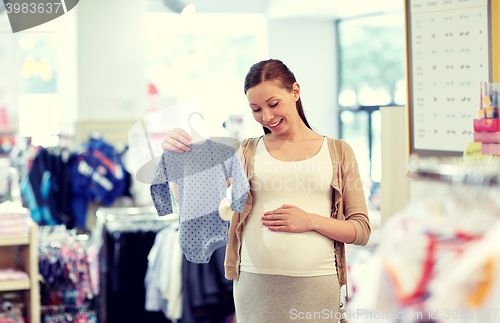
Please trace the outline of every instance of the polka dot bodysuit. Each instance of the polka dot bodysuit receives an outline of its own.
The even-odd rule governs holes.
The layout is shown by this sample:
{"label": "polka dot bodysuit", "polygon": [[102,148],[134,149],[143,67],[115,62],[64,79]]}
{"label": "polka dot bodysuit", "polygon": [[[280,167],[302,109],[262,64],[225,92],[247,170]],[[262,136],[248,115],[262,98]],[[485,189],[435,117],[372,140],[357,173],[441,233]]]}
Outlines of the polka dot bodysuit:
{"label": "polka dot bodysuit", "polygon": [[164,151],[159,163],[150,189],[155,208],[160,216],[172,213],[172,206],[168,182],[174,182],[178,185],[179,195],[179,219],[180,225],[179,242],[182,250],[188,260],[195,263],[208,263],[213,252],[218,248],[224,246],[229,242],[228,235],[229,221],[222,220],[218,211],[220,202],[226,197],[227,178],[231,178],[232,192],[231,210],[242,213],[250,187],[238,154],[233,147],[208,139],[198,144],[192,144],[189,152],[179,153],[168,150]]}

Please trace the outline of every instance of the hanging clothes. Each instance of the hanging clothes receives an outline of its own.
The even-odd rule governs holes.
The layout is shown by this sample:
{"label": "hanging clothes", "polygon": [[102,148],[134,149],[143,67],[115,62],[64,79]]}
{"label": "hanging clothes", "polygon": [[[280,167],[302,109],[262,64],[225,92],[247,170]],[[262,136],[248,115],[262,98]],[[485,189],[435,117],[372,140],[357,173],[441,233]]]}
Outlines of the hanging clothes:
{"label": "hanging clothes", "polygon": [[170,320],[184,323],[223,322],[235,312],[234,308],[232,282],[224,277],[224,268],[225,248],[220,248],[215,251],[209,263],[203,264],[198,264],[188,261],[182,252],[179,243],[179,224],[174,224],[170,227],[162,230],[156,236],[154,244],[148,256],[148,268],[144,282],[146,290],[145,310],[150,311],[161,311]]}
{"label": "hanging clothes", "polygon": [[250,187],[237,151],[232,147],[207,139],[202,144],[193,144],[190,151],[183,154],[166,150],[162,153],[151,187],[151,193],[154,204],[160,217],[173,212],[169,186],[169,182],[175,182],[179,189],[180,244],[183,252],[188,260],[197,263],[208,263],[214,250],[224,246],[229,242],[228,232],[229,226],[229,221],[224,221],[219,214],[219,207],[221,202],[226,196],[227,180],[231,177],[232,195],[231,210],[238,212],[242,212]]}
{"label": "hanging clothes", "polygon": [[156,235],[154,244],[148,255],[148,268],[144,282],[146,290],[145,310],[149,311],[162,311],[167,319],[172,320],[179,320],[182,316],[182,265],[183,255],[178,241],[179,237],[179,227],[178,223],[174,223],[169,227],[162,230]]}
{"label": "hanging clothes", "polygon": [[89,271],[89,265],[87,251],[89,246],[86,235],[77,236],[75,230],[68,230],[62,225],[60,226],[41,226],[39,232],[39,241],[38,245],[39,249],[39,272],[42,278],[40,285],[40,294],[41,306],[46,312],[42,317],[52,316],[44,322],[67,322],[56,319],[57,315],[70,314],[68,311],[77,311],[90,309],[93,300],[95,296],[92,291],[91,287],[93,283]]}
{"label": "hanging clothes", "polygon": [[77,226],[83,228],[86,224],[87,202],[93,202],[100,203],[106,206],[110,206],[115,200],[118,197],[126,192],[130,184],[130,180],[127,181],[128,175],[124,169],[120,154],[109,144],[102,139],[91,138],[88,142],[76,148],[70,158],[69,165],[69,170],[71,181],[71,186],[73,191],[72,208],[75,220]]}
{"label": "hanging clothes", "polygon": [[31,212],[31,216],[34,221],[42,225],[51,225],[64,224],[69,228],[73,228],[75,224],[74,217],[71,207],[71,203],[73,196],[69,174],[69,167],[68,163],[69,153],[68,149],[52,148],[41,148],[33,162],[28,175],[22,179],[20,187],[24,197]]}
{"label": "hanging clothes", "polygon": [[445,164],[442,170],[439,162],[431,160],[422,165],[416,162],[410,176],[434,179],[434,181],[420,182],[415,187],[423,187],[421,192],[415,191],[415,195],[405,208],[387,220],[380,234],[380,242],[375,251],[360,268],[353,268],[352,273],[359,287],[352,297],[348,313],[355,313],[358,309],[365,314],[347,318],[351,322],[364,322],[367,312],[389,314],[372,322],[398,322],[397,314],[415,319],[420,315],[429,322],[452,323],[480,322],[489,323],[498,322],[500,318],[498,307],[500,303],[500,248],[500,208],[498,178],[500,167],[496,164],[473,165]]}
{"label": "hanging clothes", "polygon": [[224,273],[225,248],[220,248],[215,250],[209,263],[203,264],[194,263],[189,261],[184,257],[182,267],[182,286],[183,300],[182,323],[204,323],[223,322],[235,313],[233,294],[233,281],[225,278]]}
{"label": "hanging clothes", "polygon": [[102,262],[100,266],[101,270],[108,269],[100,272],[102,290],[101,295],[99,321],[106,323],[139,322],[161,323],[170,322],[162,312],[149,312],[145,310],[146,290],[144,283],[148,266],[148,255],[153,245],[158,231],[171,225],[172,221],[159,220],[155,213],[152,219],[147,214],[137,215],[138,219],[133,216],[117,216],[115,220],[104,223],[103,233],[104,239],[100,258]]}

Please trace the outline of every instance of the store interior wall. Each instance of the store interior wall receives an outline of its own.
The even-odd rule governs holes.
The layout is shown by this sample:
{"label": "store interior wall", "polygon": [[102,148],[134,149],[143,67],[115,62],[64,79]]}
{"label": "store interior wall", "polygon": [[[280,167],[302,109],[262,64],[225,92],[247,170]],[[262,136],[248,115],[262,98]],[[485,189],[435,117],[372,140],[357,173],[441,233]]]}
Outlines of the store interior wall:
{"label": "store interior wall", "polygon": [[78,40],[76,36],[78,27],[77,22],[78,5],[75,9],[70,11],[60,18],[55,20],[58,26],[56,47],[58,63],[58,93],[60,94],[61,104],[60,127],[60,132],[65,135],[74,137],[75,133],[75,124],[78,120],[79,115],[78,108],[79,89],[78,86],[78,59],[79,55],[77,46]]}
{"label": "store interior wall", "polygon": [[[146,82],[143,72],[144,60],[142,36],[144,14],[147,6],[144,0],[138,1],[125,1],[111,0],[104,5],[94,0],[90,0],[78,5],[78,105],[79,120],[134,119],[140,120],[145,114],[145,94]],[[268,57],[281,59],[291,68],[303,90],[302,96],[306,115],[313,128],[324,135],[336,137],[337,132],[337,82],[335,42],[335,25],[332,20],[302,20],[298,18],[268,20]],[[232,1],[218,0],[211,1],[209,6],[205,1],[191,1],[197,8],[196,12],[203,13],[217,12],[248,13],[265,13],[267,1]],[[100,8],[98,12],[94,11],[96,7]]]}
{"label": "store interior wall", "polygon": [[381,226],[392,216],[403,209],[410,200],[411,193],[410,188],[411,187],[410,180],[407,176],[408,150],[409,143],[408,136],[407,107],[393,106],[395,107],[381,107],[381,142],[382,170],[381,193]]}
{"label": "store interior wall", "polygon": [[[0,86],[2,89],[2,94],[0,100],[0,105],[6,107],[11,121],[13,125],[10,127],[14,128],[14,124],[17,124],[18,116],[18,100],[20,92],[18,78],[22,63],[19,53],[19,45],[16,37],[9,33],[10,27],[9,21],[5,13],[0,15]],[[16,128],[11,130],[15,132]]]}
{"label": "store interior wall", "polygon": [[330,20],[289,19],[273,19],[268,21],[269,57],[280,59],[292,70],[301,88],[301,96],[305,115],[311,127],[322,135],[338,138],[337,74],[336,31],[334,22]]}
{"label": "store interior wall", "polygon": [[146,0],[109,0],[104,2],[96,0],[87,0],[78,4],[78,26],[77,31],[78,53],[78,88],[79,120],[109,120],[140,119],[144,115],[146,107],[146,80],[144,74],[144,48],[143,44],[144,26],[144,13],[146,9]]}
{"label": "store interior wall", "polygon": [[[60,133],[74,137],[78,122],[93,120],[140,120],[146,114],[146,79],[144,75],[144,48],[143,44],[144,16],[150,3],[145,0],[111,0],[104,3],[96,0],[88,0],[81,3],[63,16],[36,29],[43,31],[50,25],[51,32],[56,33],[56,48],[58,64],[58,94],[61,100],[60,123]],[[336,34],[334,19],[293,18],[268,19],[268,57],[281,59],[291,68],[302,88],[302,95],[306,115],[313,129],[324,135],[336,137],[338,133],[337,100]],[[196,12],[255,13],[266,15],[271,0],[247,1],[214,0],[209,3],[205,1],[190,1],[198,7]],[[2,66],[3,78],[16,76],[23,62],[14,63],[17,56],[19,35],[5,33],[1,36],[5,54]],[[14,117],[18,110],[18,89],[11,88],[11,104]],[[0,21],[9,30],[7,14],[3,13]],[[5,80],[11,84],[16,84],[15,80]],[[77,133],[75,138],[84,140],[86,136],[80,138]]]}

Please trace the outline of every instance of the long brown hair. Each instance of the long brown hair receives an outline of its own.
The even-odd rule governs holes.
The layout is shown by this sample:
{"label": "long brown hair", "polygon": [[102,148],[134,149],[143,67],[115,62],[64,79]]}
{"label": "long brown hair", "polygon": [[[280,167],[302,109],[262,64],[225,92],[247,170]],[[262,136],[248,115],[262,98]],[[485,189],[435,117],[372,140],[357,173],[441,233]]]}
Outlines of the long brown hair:
{"label": "long brown hair", "polygon": [[[246,94],[249,89],[265,81],[276,80],[284,88],[291,92],[293,88],[293,85],[296,81],[294,74],[291,71],[282,61],[275,59],[268,59],[270,60],[260,61],[252,66],[246,76],[244,87],[244,93]],[[312,130],[305,116],[300,97],[296,103],[296,108],[300,117],[306,126]],[[263,126],[264,133],[266,134],[272,131]]]}

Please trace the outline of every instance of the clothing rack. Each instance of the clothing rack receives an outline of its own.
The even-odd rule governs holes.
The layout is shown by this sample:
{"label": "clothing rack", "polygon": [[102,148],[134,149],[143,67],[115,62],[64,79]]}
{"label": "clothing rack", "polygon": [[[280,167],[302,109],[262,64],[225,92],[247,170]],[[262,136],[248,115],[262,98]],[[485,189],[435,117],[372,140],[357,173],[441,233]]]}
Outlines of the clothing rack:
{"label": "clothing rack", "polygon": [[[358,309],[388,313],[423,313],[423,319],[438,319],[435,313],[457,308],[464,311],[491,308],[493,304],[498,304],[498,294],[490,293],[500,287],[492,277],[498,274],[498,268],[490,269],[490,261],[499,261],[498,242],[500,227],[498,191],[500,187],[500,163],[490,160],[465,160],[461,158],[420,158],[413,154],[408,161],[408,177],[418,180],[412,190],[412,199],[405,207],[386,222],[381,234],[382,238],[377,248],[367,261],[368,267],[351,268],[352,275],[360,286],[349,306],[353,314]],[[443,320],[440,315],[438,322],[471,322],[470,318],[458,317]],[[374,290],[362,289],[373,280],[381,283],[371,285]],[[413,314],[411,322],[417,322],[417,316]],[[378,299],[369,303],[368,299]],[[484,322],[476,318],[475,322]]]}
{"label": "clothing rack", "polygon": [[162,217],[158,216],[156,209],[152,206],[150,207],[131,207],[127,208],[109,207],[102,207],[97,210],[96,213],[97,218],[104,222],[123,221],[136,221],[156,219],[159,221],[170,221],[178,217],[178,215],[173,213]]}
{"label": "clothing rack", "polygon": [[408,177],[415,179],[436,181],[454,184],[463,184],[479,186],[500,186],[500,163],[492,161],[478,160],[470,161],[457,158],[451,158],[445,157],[439,158],[435,157],[425,158],[421,158],[416,155],[411,155],[408,164]]}
{"label": "clothing rack", "polygon": [[[131,294],[131,289],[135,287],[138,292],[138,286],[144,286],[144,277],[147,266],[147,255],[152,245],[157,232],[178,221],[178,214],[173,213],[160,217],[154,207],[131,207],[127,208],[109,207],[101,207],[96,212],[97,221],[92,231],[91,240],[99,246],[100,280],[100,291],[97,310],[100,323],[112,323],[117,322],[126,317],[133,319],[140,317],[145,321],[152,322],[168,322],[161,313],[149,313],[144,311],[144,303],[143,296],[138,295],[143,292]],[[134,306],[129,305],[126,312],[116,304],[115,296],[126,296],[126,301],[134,299]],[[125,256],[130,253],[134,254],[134,264],[139,267],[129,268],[122,268],[120,264],[125,261],[130,264],[130,260]],[[137,281],[128,281],[127,286],[123,286],[120,280],[123,275],[137,279]],[[124,253],[123,248],[131,247],[133,237],[138,238],[134,242],[134,249]],[[114,288],[119,288],[121,293],[113,294]],[[130,276],[130,271],[137,272]]]}
{"label": "clothing rack", "polygon": [[114,207],[107,208],[103,207],[96,210],[96,215],[101,225],[105,225],[108,232],[109,231],[158,231],[168,226],[179,219],[178,214],[174,213],[159,217],[156,210],[154,207],[142,207],[120,208],[112,208]]}

